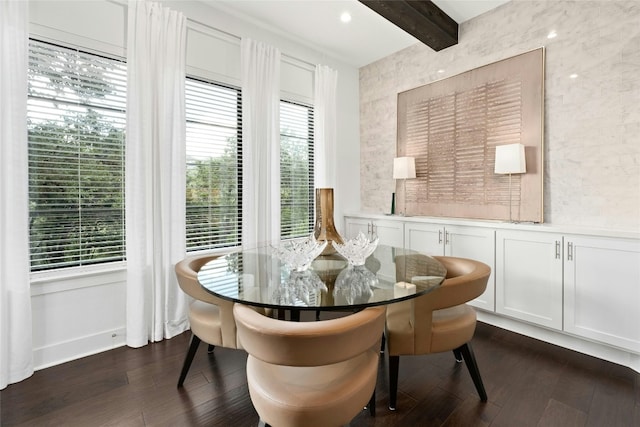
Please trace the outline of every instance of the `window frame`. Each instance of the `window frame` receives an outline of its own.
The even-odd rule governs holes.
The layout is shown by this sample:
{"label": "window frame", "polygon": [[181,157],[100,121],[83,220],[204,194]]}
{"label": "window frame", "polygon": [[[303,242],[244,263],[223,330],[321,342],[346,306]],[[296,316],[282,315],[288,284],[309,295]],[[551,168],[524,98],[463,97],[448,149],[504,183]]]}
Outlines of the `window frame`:
{"label": "window frame", "polygon": [[[189,236],[188,213],[189,208],[187,198],[185,198],[185,232],[186,252],[190,254],[214,252],[223,252],[229,249],[240,247],[242,243],[242,186],[243,182],[242,153],[243,146],[242,141],[242,89],[233,85],[210,80],[199,76],[187,74],[186,78],[185,93],[185,100],[187,100],[187,85],[190,80],[198,84],[208,85],[225,90],[235,91],[236,97],[236,126],[235,130],[236,134],[236,145],[235,149],[236,167],[236,192],[237,203],[235,208],[237,217],[236,230],[237,228],[237,239],[227,244],[218,244],[214,243],[207,245],[203,245],[192,247],[189,246]],[[185,115],[188,127],[190,121],[188,117],[187,106],[185,104]],[[220,125],[208,124],[212,127],[220,127]],[[186,173],[188,173],[189,163],[187,158],[187,169]],[[187,151],[187,142],[185,139],[185,151]],[[215,205],[207,205],[210,210]],[[197,122],[203,126],[207,124],[202,122]],[[184,183],[187,187],[188,182]]]}
{"label": "window frame", "polygon": [[[305,138],[307,142],[307,154],[309,171],[308,178],[308,202],[307,206],[309,210],[308,215],[308,227],[304,232],[287,234],[283,234],[283,220],[282,211],[283,205],[282,192],[283,188],[282,171],[280,173],[281,183],[280,181],[281,191],[281,213],[280,224],[281,228],[280,235],[280,240],[297,239],[305,237],[314,232],[315,220],[315,111],[313,106],[302,102],[281,98],[280,101],[280,127],[279,131],[280,141],[280,147],[282,151],[283,138],[292,136],[283,134],[282,119],[282,105],[286,104],[306,109],[307,117],[307,133]],[[282,156],[280,165],[282,170]]]}
{"label": "window frame", "polygon": [[[125,58],[97,53],[93,50],[58,42],[54,42],[31,35],[29,39],[29,70],[27,78],[29,83],[27,120],[29,171],[29,264],[32,277],[41,278],[75,276],[123,268],[126,261],[125,207],[125,192],[124,176],[126,141],[126,70],[127,64]],[[106,136],[97,132],[92,139],[87,137],[90,133],[69,131],[69,123],[77,124],[76,119],[86,120],[95,111],[102,120],[96,123],[119,134],[116,147],[116,159],[120,176],[119,185],[102,187],[98,181],[89,186],[82,186],[81,179],[96,179],[99,175],[91,173],[79,174],[77,178],[78,203],[76,211],[79,230],[83,230],[82,213],[83,207],[93,208],[98,214],[95,221],[89,221],[90,226],[98,230],[101,223],[99,211],[118,209],[122,220],[117,224],[119,238],[106,240],[116,249],[115,255],[92,258],[90,254],[74,253],[69,244],[61,251],[64,256],[78,258],[71,261],[55,263],[55,252],[46,250],[44,260],[54,260],[47,264],[39,264],[33,234],[39,230],[33,228],[35,203],[46,200],[46,196],[55,192],[43,192],[33,183],[39,176],[31,169],[45,158],[35,154],[39,143],[60,155],[55,157],[61,160],[63,151],[59,150],[59,139],[54,139],[51,143],[41,141],[52,135],[44,133],[36,137],[32,136],[32,129],[38,126],[56,126],[57,121],[62,123],[60,137],[67,138],[79,135],[79,141],[86,137],[87,146],[92,146],[97,141],[102,152],[97,151],[98,157],[110,153],[109,142],[110,135]],[[100,70],[99,78],[109,75],[113,78],[111,90],[86,102],[83,96],[91,97],[83,92],[92,82],[91,73],[66,72],[51,67],[48,73],[34,73],[33,68],[39,66],[49,67],[50,63],[45,60],[34,62],[38,55],[45,55],[50,52],[60,52],[59,57],[76,61],[72,66],[91,64],[97,68],[107,66],[107,71]],[[83,191],[100,193],[102,188],[107,189],[107,200],[112,193],[121,200],[111,202],[122,205],[108,208],[104,205],[83,204]],[[77,171],[96,171],[88,168],[86,162],[77,161]],[[91,247],[90,240],[78,236],[80,248]],[[51,78],[60,78],[60,87],[47,87]],[[99,232],[89,232],[89,238],[99,239]],[[51,245],[51,238],[36,241]],[[44,117],[47,112],[54,112],[53,119]],[[62,183],[70,183],[69,178],[60,177]],[[55,108],[56,105],[66,105],[67,110]],[[80,159],[81,153],[78,147],[76,155]],[[81,87],[77,91],[67,87]],[[64,128],[66,118],[71,120]],[[108,159],[97,160],[108,163]],[[38,86],[38,79],[44,83]],[[52,89],[57,93],[48,94]],[[51,217],[45,214],[43,218]],[[77,231],[81,236],[83,231]]]}

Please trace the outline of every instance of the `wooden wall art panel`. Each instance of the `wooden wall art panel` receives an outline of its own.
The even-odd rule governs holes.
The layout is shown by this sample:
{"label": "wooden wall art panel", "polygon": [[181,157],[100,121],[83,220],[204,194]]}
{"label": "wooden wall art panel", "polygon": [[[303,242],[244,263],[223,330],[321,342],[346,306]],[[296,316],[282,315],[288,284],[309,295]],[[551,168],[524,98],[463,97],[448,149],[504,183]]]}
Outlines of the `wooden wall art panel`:
{"label": "wooden wall art panel", "polygon": [[406,180],[406,195],[401,179],[397,183],[396,192],[399,206],[406,200],[407,215],[419,215],[499,220],[509,220],[509,175],[494,175],[495,149],[498,145],[520,143],[525,146],[526,173],[511,175],[512,220],[524,222],[543,222],[543,151],[544,89],[544,47],[398,94],[398,125],[397,156],[415,156],[417,178]]}

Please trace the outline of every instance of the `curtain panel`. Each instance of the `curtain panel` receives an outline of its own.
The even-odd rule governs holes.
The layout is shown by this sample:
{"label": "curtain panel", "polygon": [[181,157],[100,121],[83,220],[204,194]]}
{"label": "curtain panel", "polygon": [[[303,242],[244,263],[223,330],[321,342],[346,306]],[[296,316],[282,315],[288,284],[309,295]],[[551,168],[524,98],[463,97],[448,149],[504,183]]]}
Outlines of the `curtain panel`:
{"label": "curtain panel", "polygon": [[2,1],[0,5],[0,230],[0,389],[29,377],[33,372],[32,321],[29,270],[29,263],[28,157],[27,113],[28,69],[28,2]]}
{"label": "curtain panel", "polygon": [[188,329],[187,298],[178,286],[174,266],[186,254],[185,231],[185,154],[186,127],[185,120],[186,37],[186,18],[180,13],[163,7],[157,3],[144,1],[129,1],[127,53],[128,69],[127,131],[125,176],[127,283],[127,346],[136,347],[174,336]]}
{"label": "curtain panel", "polygon": [[315,133],[314,147],[315,169],[315,182],[317,188],[334,188],[336,184],[336,172],[335,168],[336,150],[336,103],[337,81],[337,71],[327,66],[319,65],[315,68],[314,107]]}
{"label": "curtain panel", "polygon": [[243,175],[242,220],[242,244],[246,249],[279,241],[280,237],[280,147],[279,124],[280,62],[281,54],[279,50],[266,44],[243,38],[241,44],[242,95]]}

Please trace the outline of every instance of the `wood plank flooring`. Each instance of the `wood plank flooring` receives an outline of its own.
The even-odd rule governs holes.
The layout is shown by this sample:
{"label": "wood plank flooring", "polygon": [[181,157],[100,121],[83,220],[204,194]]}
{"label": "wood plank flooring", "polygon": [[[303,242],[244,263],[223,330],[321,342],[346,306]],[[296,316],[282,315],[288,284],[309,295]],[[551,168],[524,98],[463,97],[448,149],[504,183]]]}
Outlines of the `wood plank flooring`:
{"label": "wood plank flooring", "polygon": [[[352,421],[351,426],[562,426],[592,426],[597,427],[640,426],[640,374],[627,368],[479,323],[473,345],[489,399],[487,403],[481,403],[465,366],[455,363],[452,353],[401,358],[397,412],[390,412],[387,407],[387,361],[382,359],[378,381],[376,418],[363,411]],[[189,340],[188,332],[175,338],[136,349],[120,348],[36,372],[31,378],[0,391],[0,426],[11,426],[257,426],[258,418],[249,398],[245,373],[246,353],[217,347],[213,355],[207,355],[205,344],[200,346],[183,389],[176,389],[176,383]]]}

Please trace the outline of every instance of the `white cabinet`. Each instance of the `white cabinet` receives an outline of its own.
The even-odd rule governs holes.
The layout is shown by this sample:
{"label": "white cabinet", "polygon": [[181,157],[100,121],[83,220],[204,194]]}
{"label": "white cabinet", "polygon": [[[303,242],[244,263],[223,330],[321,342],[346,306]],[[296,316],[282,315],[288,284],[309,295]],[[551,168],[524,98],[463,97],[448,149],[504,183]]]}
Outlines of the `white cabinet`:
{"label": "white cabinet", "polygon": [[444,226],[440,224],[420,223],[407,223],[405,226],[404,235],[405,243],[407,248],[421,252],[428,255],[444,255]]}
{"label": "white cabinet", "polygon": [[[571,335],[610,347],[614,347],[640,355],[640,240],[636,235],[588,233],[583,230],[575,231],[564,228],[529,225],[468,224],[453,220],[449,223],[408,217],[391,219],[355,216],[346,218],[344,238],[354,238],[359,231],[377,234],[382,245],[403,247],[431,255],[442,255],[469,258],[484,262],[491,267],[492,273],[485,293],[470,304],[494,313],[505,320],[523,321],[563,335]],[[382,272],[392,279],[394,272]]]}
{"label": "white cabinet", "polygon": [[372,221],[369,219],[354,218],[346,217],[345,220],[345,230],[341,237],[348,239],[353,238],[357,236],[359,232],[361,232],[366,235],[371,234]]}
{"label": "white cabinet", "polygon": [[496,234],[496,312],[502,314],[636,352],[640,352],[640,242],[636,239],[613,238],[541,232],[498,230]]}
{"label": "white cabinet", "polygon": [[565,235],[564,271],[564,328],[567,332],[590,339],[599,341],[640,353],[640,242],[631,239],[605,238]]}
{"label": "white cabinet", "polygon": [[406,248],[414,250],[430,255],[443,255],[474,259],[490,266],[492,272],[488,282],[486,291],[481,296],[469,303],[473,306],[494,312],[495,306],[494,270],[495,266],[495,245],[494,230],[490,228],[452,225],[433,224],[427,223],[406,221],[404,229],[404,239]]}
{"label": "white cabinet", "polygon": [[[366,235],[374,234],[379,237],[379,245],[375,256],[380,257],[387,257],[392,260],[395,256],[396,252],[395,248],[404,248],[403,233],[403,221],[377,219],[345,217],[345,233],[342,238],[348,239],[356,237],[360,231]],[[396,272],[393,262],[381,263],[387,267],[376,271],[376,275],[381,279],[395,284],[396,278]]]}
{"label": "white cabinet", "polygon": [[359,218],[345,217],[345,233],[344,237],[348,239],[356,237],[360,231],[366,235],[373,234],[378,236],[380,245],[404,248],[403,233],[403,224],[401,221]]}
{"label": "white cabinet", "polygon": [[496,312],[522,320],[558,330],[562,329],[563,294],[562,271],[562,250],[563,238],[560,234],[509,230],[496,230],[496,269],[495,273],[496,303]]}

